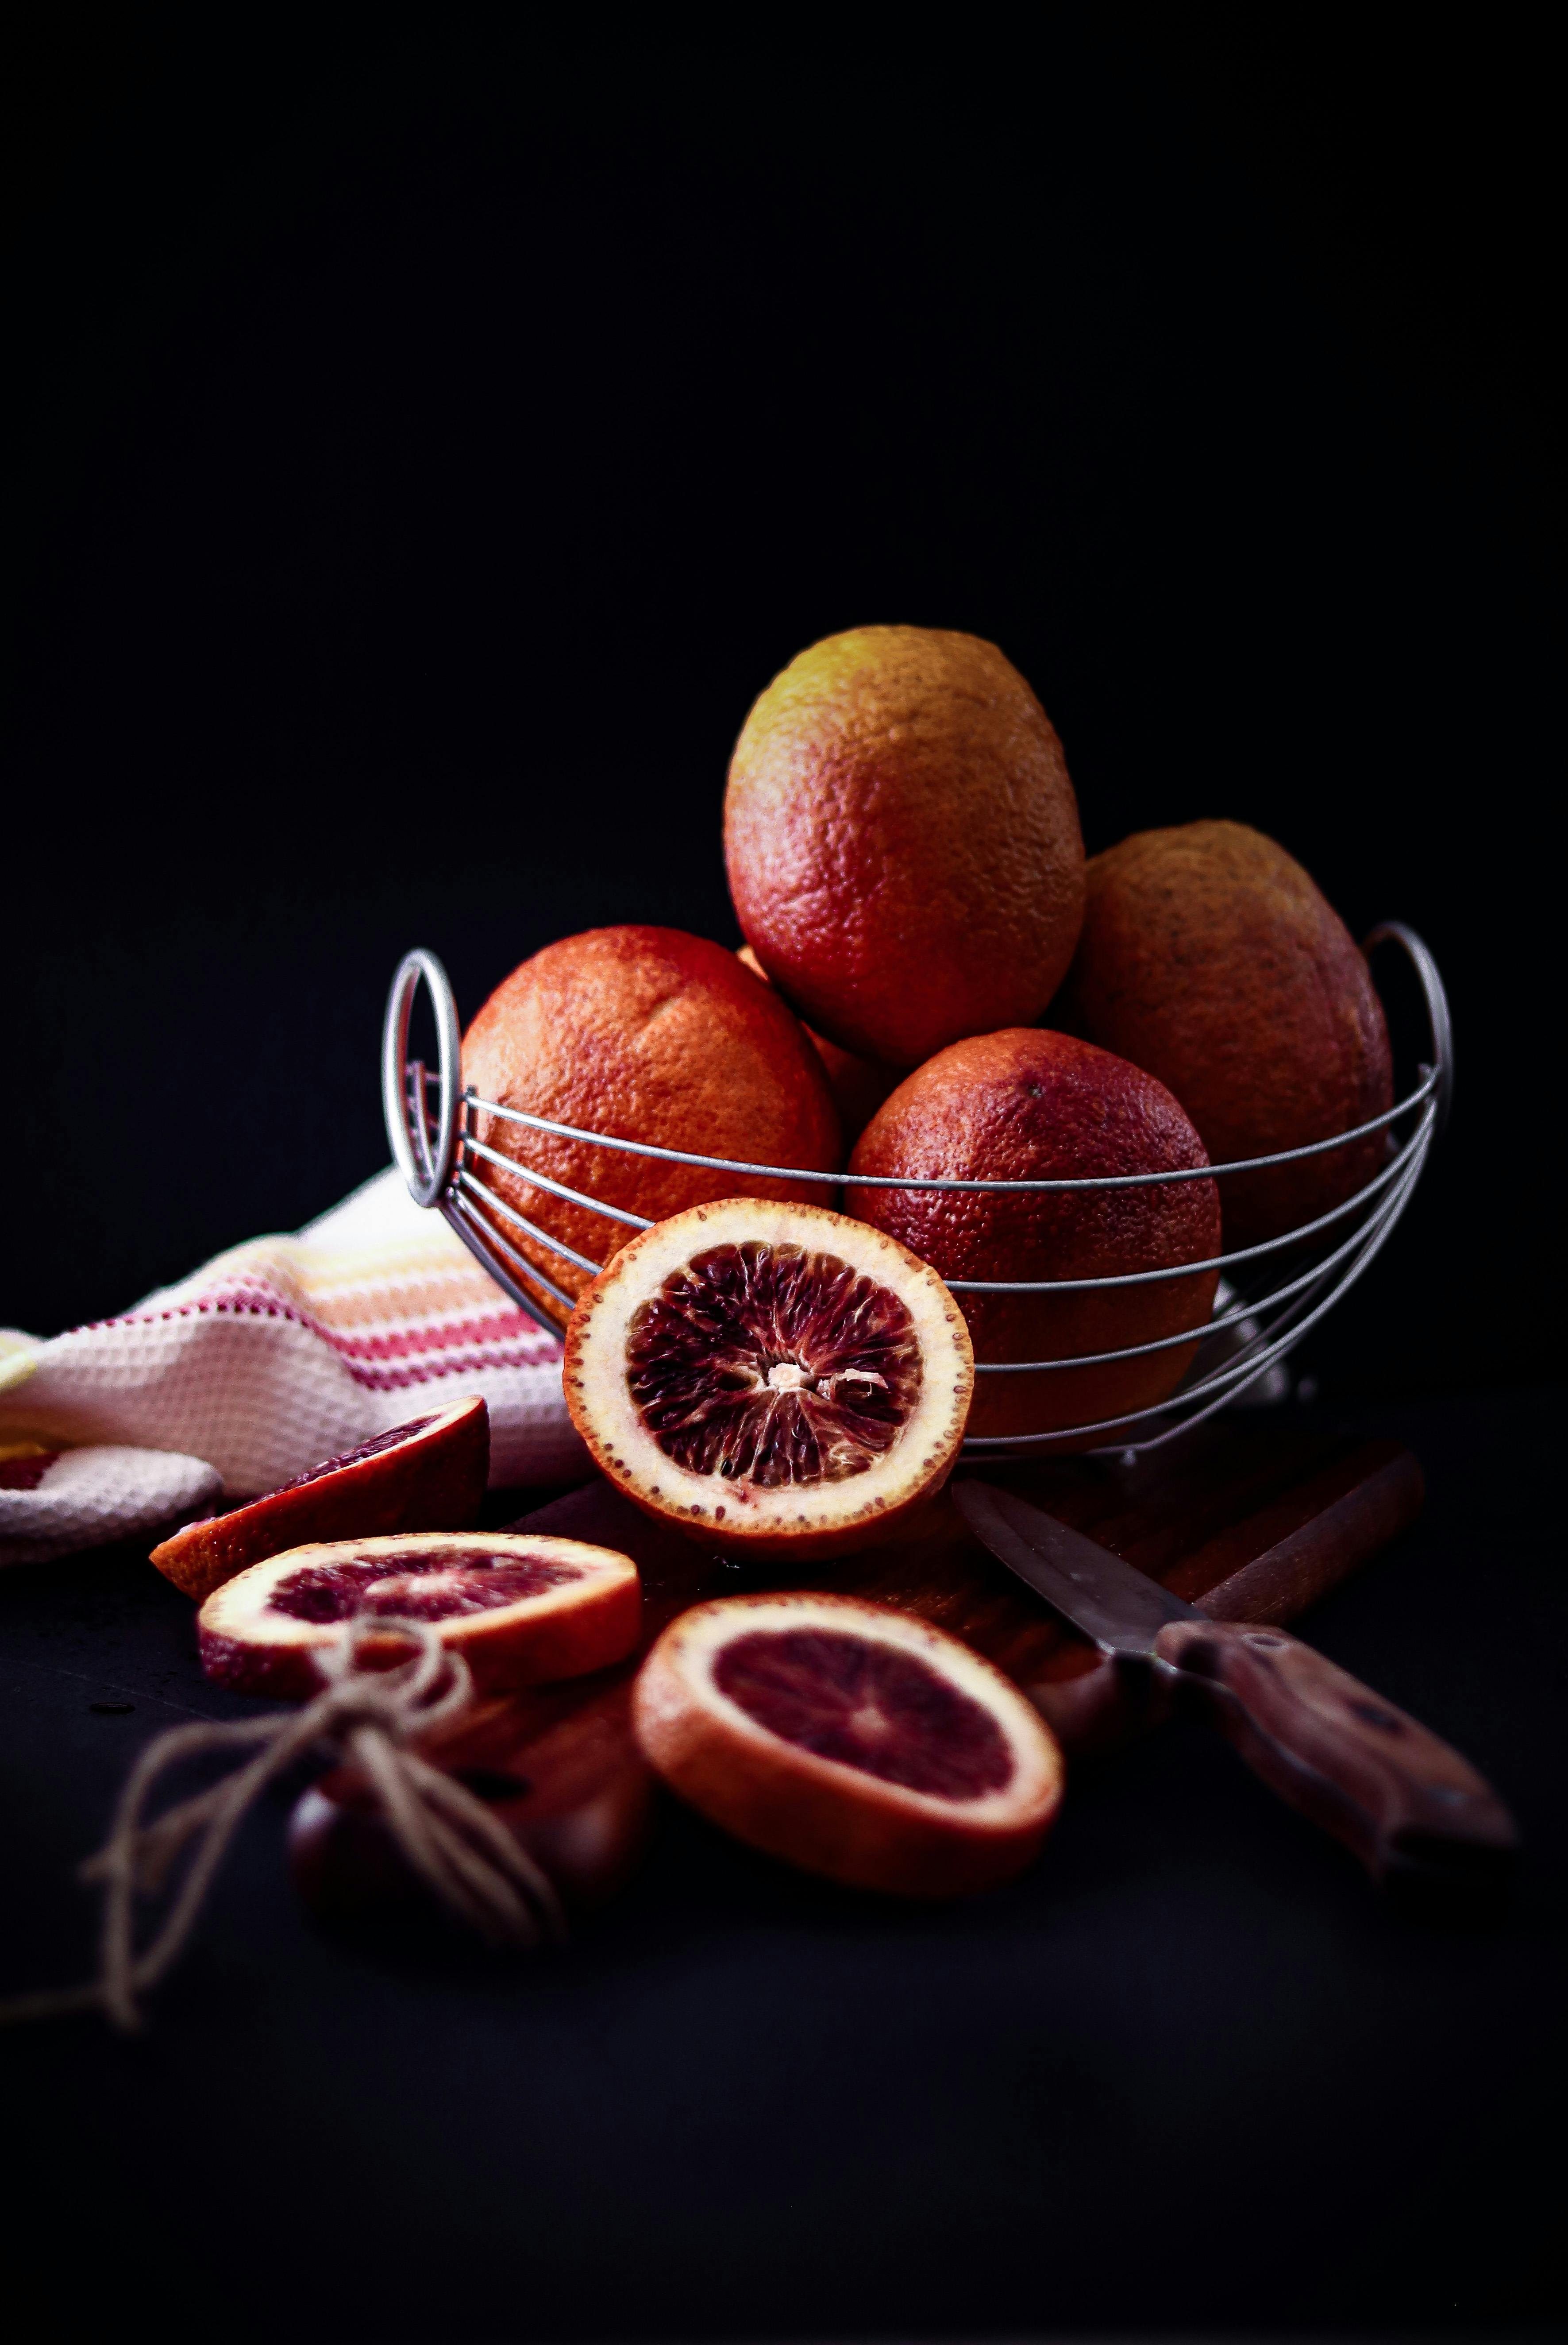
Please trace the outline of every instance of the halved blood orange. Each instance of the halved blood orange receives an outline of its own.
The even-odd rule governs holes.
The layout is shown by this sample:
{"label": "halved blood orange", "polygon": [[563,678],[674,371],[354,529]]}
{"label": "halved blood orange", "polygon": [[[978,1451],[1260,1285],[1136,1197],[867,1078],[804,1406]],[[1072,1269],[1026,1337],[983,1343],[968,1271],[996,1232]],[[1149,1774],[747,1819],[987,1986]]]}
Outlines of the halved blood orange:
{"label": "halved blood orange", "polygon": [[957,1457],[973,1389],[973,1355],[963,1314],[936,1273],[885,1232],[820,1208],[741,1198],[694,1207],[639,1234],[584,1291],[569,1325],[563,1375],[569,1412],[601,1468],[634,1503],[723,1550],[794,1562],[817,1559],[874,1542],[939,1487]]}
{"label": "halved blood orange", "polygon": [[272,1491],[221,1514],[193,1522],[152,1550],[151,1560],[165,1576],[198,1602],[247,1567],[304,1543],[393,1532],[465,1528],[477,1520],[487,1485],[490,1448],[488,1406],[482,1396],[457,1399],[312,1466]]}
{"label": "halved blood orange", "polygon": [[[207,1678],[243,1691],[299,1698],[319,1690],[314,1654],[335,1640],[347,1619],[379,1616],[430,1622],[442,1643],[461,1651],[482,1691],[502,1691],[591,1672],[624,1658],[636,1645],[641,1626],[641,1587],[634,1562],[621,1552],[567,1538],[504,1533],[435,1532],[305,1545],[251,1567],[213,1592],[197,1616],[201,1660]],[[360,1649],[371,1665],[392,1666],[407,1657],[407,1641],[389,1629],[382,1653],[380,1639]]]}
{"label": "halved blood orange", "polygon": [[1014,1876],[1034,1858],[1059,1805],[1065,1769],[1057,1745],[1024,1696],[985,1660],[928,1623],[880,1606],[804,1591],[721,1599],[682,1614],[655,1642],[636,1682],[633,1717],[643,1752],[673,1789],[712,1821],[768,1853],[847,1884],[911,1896],[942,1897],[976,1892]]}

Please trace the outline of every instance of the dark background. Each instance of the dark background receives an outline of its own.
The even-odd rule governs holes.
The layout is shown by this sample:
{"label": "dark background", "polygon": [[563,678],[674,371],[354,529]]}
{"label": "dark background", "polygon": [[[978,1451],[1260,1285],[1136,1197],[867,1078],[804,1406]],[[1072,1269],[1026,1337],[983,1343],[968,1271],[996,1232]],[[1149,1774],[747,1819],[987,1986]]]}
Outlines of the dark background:
{"label": "dark background", "polygon": [[222,1245],[318,1212],[385,1161],[375,1080],[379,1008],[397,956],[422,941],[446,959],[466,1019],[511,965],[551,937],[609,919],[659,919],[733,939],[717,830],[727,752],[752,697],[800,646],[842,625],[891,618],[967,628],[996,639],[1036,685],[1065,738],[1091,849],[1141,826],[1223,813],[1270,829],[1306,863],[1356,930],[1392,915],[1421,929],[1447,973],[1458,1022],[1459,1113],[1399,1237],[1310,1355],[1331,1393],[1503,1384],[1551,1372],[1561,1219],[1548,1163],[1554,714],[1547,659],[1562,474],[1547,370],[1549,73],[1530,17],[1458,18],[1201,8],[1046,11],[1029,33],[967,14],[936,31],[772,16],[741,36],[652,25],[564,38],[518,12],[321,13],[306,29],[261,10],[99,12],[23,10],[5,79],[9,213],[4,728],[8,1000],[5,1318],[42,1333],[114,1310]]}
{"label": "dark background", "polygon": [[[309,1926],[282,1882],[283,1793],[248,1828],[147,2036],[126,2045],[90,2021],[8,2036],[7,2302],[40,2291],[28,2335],[612,2338],[1545,2333],[1562,2311],[1563,1584],[1553,1395],[1429,1396],[1554,1375],[1562,1186],[1551,1154],[1559,730],[1549,654],[1560,515],[1554,83],[1534,15],[1109,6],[1012,20],[763,16],[749,32],[541,33],[532,13],[92,10],[14,9],[5,32],[4,841],[7,1026],[4,1317],[43,1332],[117,1307],[226,1243],[304,1220],[384,1162],[375,1073],[383,989],[409,943],[441,952],[466,1015],[523,953],[582,924],[641,917],[731,936],[716,824],[728,748],[753,695],[801,645],[840,625],[896,617],[990,634],[1033,680],[1065,737],[1092,848],[1140,825],[1226,813],[1270,829],[1307,863],[1354,927],[1403,916],[1438,951],[1459,1021],[1458,1115],[1393,1245],[1315,1341],[1320,1418],[1415,1445],[1431,1494],[1415,1532],[1311,1615],[1313,1641],[1471,1752],[1517,1810],[1526,1839],[1516,1902],[1495,1928],[1436,1931],[1393,1912],[1213,1741],[1180,1730],[1078,1772],[1047,1864],[978,1907],[894,1914],[768,1865],[668,1802],[644,1873],[570,1961],[516,1972],[446,1944],[340,1945]],[[68,1874],[153,1727],[245,1707],[200,1680],[185,1606],[135,1550],[0,1575],[5,1992],[82,1974],[91,1913]]]}

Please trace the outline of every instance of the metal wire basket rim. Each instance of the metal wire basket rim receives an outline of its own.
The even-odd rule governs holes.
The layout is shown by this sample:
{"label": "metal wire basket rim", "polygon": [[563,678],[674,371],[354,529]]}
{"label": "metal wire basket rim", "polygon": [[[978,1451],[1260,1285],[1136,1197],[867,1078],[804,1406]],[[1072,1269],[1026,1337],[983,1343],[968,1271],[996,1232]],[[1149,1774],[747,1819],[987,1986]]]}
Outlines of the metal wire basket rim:
{"label": "metal wire basket rim", "polygon": [[[1281,1331],[1274,1321],[1236,1357],[1195,1386],[1189,1386],[1146,1409],[1077,1426],[1017,1436],[970,1436],[964,1444],[967,1454],[1016,1453],[1029,1449],[1055,1449],[1087,1432],[1111,1432],[1173,1415],[1179,1421],[1135,1443],[1113,1442],[1089,1453],[1130,1457],[1157,1448],[1217,1412],[1285,1355],[1362,1274],[1386,1241],[1419,1177],[1431,1144],[1431,1131],[1423,1131],[1421,1146],[1406,1159],[1404,1178],[1386,1194],[1369,1223],[1333,1255],[1313,1266],[1301,1282],[1309,1291],[1334,1274],[1345,1254],[1360,1253],[1322,1302],[1304,1317],[1290,1310]],[[475,1216],[466,1200],[450,1197],[440,1206],[444,1219],[550,1333],[556,1333],[496,1253],[505,1241]],[[534,1265],[513,1254],[519,1271],[552,1295],[569,1316],[575,1302]],[[1254,1299],[1250,1315],[1264,1318],[1287,1289]],[[495,1202],[491,1192],[477,1182],[471,1184],[487,1203]],[[1191,1402],[1211,1396],[1201,1409],[1192,1410]],[[1210,1330],[1196,1331],[1201,1344]]]}
{"label": "metal wire basket rim", "polygon": [[[578,1299],[561,1289],[541,1269],[506,1246],[504,1240],[476,1215],[464,1198],[449,1193],[439,1205],[443,1217],[501,1285],[546,1333],[559,1340],[562,1330],[548,1317],[520,1281],[519,1273],[550,1295],[570,1318]],[[510,1254],[515,1269],[498,1258],[498,1246]]]}
{"label": "metal wire basket rim", "polygon": [[[1435,1095],[1439,1132],[1451,1112],[1453,1074],[1452,1022],[1440,970],[1423,939],[1405,923],[1391,920],[1370,930],[1362,949],[1369,955],[1383,941],[1398,942],[1415,970],[1424,996],[1434,1055],[1412,1091],[1378,1116],[1316,1142],[1249,1159],[1148,1173],[1014,1181],[831,1172],[719,1158],[586,1131],[481,1098],[470,1086],[460,1092],[464,1123],[479,1110],[550,1134],[633,1155],[757,1177],[841,1187],[871,1186],[919,1192],[1006,1193],[1103,1192],[1266,1171],[1354,1144],[1394,1122]],[[384,1111],[397,1161],[418,1203],[432,1206],[450,1177],[458,1139],[460,1035],[450,983],[438,957],[423,948],[406,953],[392,982],[383,1032],[382,1081]],[[413,998],[422,977],[430,993],[440,1035],[440,1064],[438,1071],[406,1060],[407,1039]],[[422,1113],[414,1119],[419,1157],[410,1130],[402,1079],[406,1068],[425,1089],[435,1083],[441,1094],[434,1152]],[[617,1219],[622,1213],[564,1189],[561,1193]],[[627,1216],[628,1226],[646,1226],[637,1216]]]}
{"label": "metal wire basket rim", "polygon": [[[470,1087],[463,1093],[464,1106],[545,1133],[627,1153],[696,1167],[788,1182],[929,1192],[1019,1193],[1105,1191],[1197,1181],[1282,1166],[1351,1145],[1381,1131],[1425,1102],[1441,1081],[1442,1068],[1423,1065],[1416,1089],[1384,1112],[1331,1137],[1291,1150],[1218,1164],[1134,1174],[1007,1181],[824,1172],[726,1159],[621,1139],[568,1125],[485,1099]],[[516,1171],[514,1160],[497,1159]]]}
{"label": "metal wire basket rim", "polygon": [[[1066,1356],[1044,1361],[975,1361],[976,1374],[1039,1373],[1101,1365],[1190,1345],[1197,1345],[1234,1325],[1242,1325],[1320,1283],[1367,1240],[1368,1227],[1361,1227],[1306,1273],[1261,1296],[1244,1300],[1198,1325],[1160,1339],[1085,1355]],[[492,1196],[483,1184],[470,1181],[467,1185],[487,1201]],[[572,1301],[561,1290],[551,1289],[563,1304]],[[529,1274],[542,1280],[542,1275],[529,1263]],[[540,1234],[531,1224],[522,1223],[531,1235]],[[585,1268],[589,1266],[583,1257],[571,1256]]]}
{"label": "metal wire basket rim", "polygon": [[1295,1278],[1250,1299],[1244,1298],[1195,1327],[1159,1339],[1098,1353],[1042,1361],[975,1361],[976,1374],[1036,1373],[1095,1366],[1205,1342],[1231,1327],[1246,1324],[1319,1283],[1365,1242],[1370,1228],[1379,1225],[1375,1218],[1355,1231],[1330,1254]]}
{"label": "metal wire basket rim", "polygon": [[[1296,1279],[1260,1296],[1244,1300],[1219,1318],[1149,1344],[1047,1362],[976,1362],[977,1373],[1037,1373],[1107,1365],[1120,1359],[1189,1344],[1200,1345],[1229,1326],[1277,1313],[1280,1305],[1320,1286],[1357,1248],[1376,1250],[1385,1231],[1396,1218],[1422,1164],[1432,1130],[1430,1119],[1397,1169],[1408,1176],[1390,1191],[1367,1222],[1330,1254]],[[1129,1417],[1103,1420],[1095,1429],[1159,1414],[1212,1387],[1212,1377]],[[570,1313],[574,1302],[522,1257],[513,1255],[521,1269],[543,1284]],[[488,1189],[470,1179],[467,1185],[488,1204],[498,1202]],[[1229,1376],[1239,1362],[1231,1361],[1214,1372],[1216,1376]],[[498,1233],[485,1230],[484,1236],[511,1252]],[[466,1211],[460,1216],[468,1228],[484,1228]],[[1278,1319],[1249,1343],[1272,1335]],[[976,1436],[976,1438],[1031,1439],[1049,1436]],[[530,1234],[538,1235],[531,1224],[523,1223]],[[1347,1277],[1347,1286],[1359,1273],[1358,1269]],[[1239,1364],[1247,1365],[1245,1346]]]}
{"label": "metal wire basket rim", "polygon": [[1140,1272],[1091,1279],[1024,1282],[948,1279],[944,1282],[955,1292],[1016,1294],[1085,1291],[1163,1283],[1255,1260],[1291,1247],[1326,1229],[1373,1198],[1397,1177],[1416,1146],[1425,1144],[1435,1126],[1435,1107],[1429,1103],[1416,1130],[1385,1167],[1361,1188],[1321,1215],[1270,1239],[1214,1257]]}
{"label": "metal wire basket rim", "polygon": [[[1270,1291],[1266,1296],[1245,1301],[1195,1327],[1163,1338],[1092,1355],[1063,1357],[1046,1361],[975,1361],[976,1372],[991,1374],[1040,1372],[1097,1365],[1201,1342],[1289,1298],[1321,1278],[1363,1242],[1367,1232],[1361,1227],[1300,1276]],[[595,1272],[603,1267],[592,1263],[539,1228],[496,1196],[493,1191],[460,1169],[457,1177],[482,1203],[495,1206],[531,1237],[582,1268]],[[570,1300],[561,1289],[551,1289],[563,1304]],[[529,1262],[528,1272],[536,1278],[543,1275]]]}
{"label": "metal wire basket rim", "polygon": [[[1213,1257],[1137,1272],[1090,1278],[1031,1281],[979,1280],[944,1276],[950,1292],[1007,1294],[1076,1293],[1164,1284],[1249,1262],[1288,1249],[1328,1228],[1374,1198],[1396,1178],[1414,1150],[1429,1137],[1435,1124],[1435,1107],[1428,1102],[1417,1129],[1385,1167],[1366,1184],[1314,1221],[1297,1226],[1276,1237]],[[541,1229],[460,1163],[453,1177],[460,1185],[551,1253],[595,1276],[604,1266],[578,1253],[558,1237]],[[530,1183],[537,1179],[527,1168],[464,1137],[463,1151],[477,1147],[516,1179]],[[577,1195],[547,1180],[541,1184],[559,1194]],[[633,1224],[642,1230],[653,1225],[641,1219]],[[592,1207],[593,1201],[579,1196],[576,1201]]]}
{"label": "metal wire basket rim", "polygon": [[460,1141],[464,1157],[477,1155],[529,1185],[543,1189],[551,1194],[641,1232],[653,1226],[652,1220],[622,1208],[612,1206],[526,1166],[464,1132]]}
{"label": "metal wire basket rim", "polygon": [[[1082,1436],[1131,1426],[1179,1410],[1186,1412],[1193,1400],[1213,1394],[1205,1407],[1182,1416],[1180,1424],[1136,1446],[1140,1450],[1154,1448],[1210,1416],[1287,1354],[1363,1274],[1395,1226],[1424,1162],[1424,1152],[1411,1165],[1407,1179],[1358,1238],[1366,1240],[1361,1254],[1323,1300],[1301,1316],[1288,1313],[1283,1332],[1270,1336],[1261,1348],[1222,1367],[1199,1384],[1182,1387],[1163,1401],[1134,1413],[1061,1428],[1057,1433],[966,1436],[966,1451],[1016,1450],[1080,1439]],[[1262,1298],[1254,1307],[1259,1314],[1266,1310],[1271,1298]],[[1113,1443],[1102,1447],[1113,1452],[1127,1446]]]}
{"label": "metal wire basket rim", "polygon": [[[1208,1376],[1141,1410],[1047,1432],[1009,1436],[968,1436],[966,1452],[1016,1451],[1056,1447],[1088,1433],[1116,1431],[1181,1412],[1181,1424],[1129,1447],[1126,1443],[1106,1445],[1108,1453],[1133,1454],[1158,1447],[1179,1431],[1209,1416],[1280,1360],[1361,1276],[1393,1228],[1424,1162],[1426,1148],[1407,1162],[1406,1178],[1384,1200],[1372,1219],[1343,1246],[1292,1284],[1242,1307],[1242,1316],[1262,1317],[1294,1290],[1306,1289],[1302,1301],[1331,1277],[1345,1255],[1361,1248],[1361,1255],[1320,1304],[1302,1316],[1288,1312],[1282,1330],[1277,1320]],[[442,1206],[443,1216],[493,1264],[491,1233],[459,1204]],[[570,1313],[574,1301],[531,1264],[519,1264]],[[1204,1343],[1220,1323],[1210,1322],[1176,1340]],[[1080,1365],[1100,1365],[1118,1355],[1089,1355]],[[1192,1412],[1192,1401],[1207,1399],[1205,1407]],[[977,1364],[991,1367],[1017,1367],[1018,1364]]]}
{"label": "metal wire basket rim", "polygon": [[[1451,1112],[1453,1076],[1452,1024],[1440,969],[1419,935],[1393,921],[1369,933],[1365,952],[1388,939],[1401,944],[1425,994],[1431,1048],[1415,1089],[1383,1114],[1325,1140],[1268,1156],[1155,1173],[1016,1182],[820,1172],[704,1156],[588,1132],[487,1101],[460,1083],[461,1037],[450,982],[437,956],[422,949],[405,954],[390,990],[382,1041],[382,1101],[396,1162],[416,1203],[437,1210],[500,1285],[552,1336],[560,1333],[539,1298],[548,1295],[565,1319],[577,1303],[507,1236],[501,1221],[591,1275],[601,1267],[515,1211],[470,1168],[482,1157],[510,1175],[634,1230],[651,1226],[644,1218],[590,1197],[480,1142],[472,1126],[486,1109],[508,1122],[618,1152],[757,1178],[841,1187],[984,1193],[1106,1191],[1262,1171],[1351,1146],[1413,1112],[1416,1125],[1381,1172],[1339,1208],[1279,1238],[1201,1263],[1091,1281],[947,1282],[958,1291],[1044,1294],[1150,1284],[1228,1269],[1310,1240],[1360,1208],[1365,1217],[1330,1253],[1285,1282],[1236,1303],[1222,1285],[1219,1315],[1171,1337],[1057,1362],[979,1362],[986,1373],[1015,1374],[1092,1366],[1220,1337],[1225,1356],[1206,1372],[1200,1353],[1182,1386],[1161,1401],[1116,1417],[1017,1435],[973,1435],[965,1443],[966,1454],[1005,1456],[1083,1447],[1086,1436],[1123,1436],[1090,1446],[1088,1454],[1129,1459],[1177,1439],[1263,1377],[1361,1277],[1386,1242]],[[412,1010],[421,979],[430,991],[440,1047],[440,1070],[430,1070],[407,1053]]]}
{"label": "metal wire basket rim", "polygon": [[[1159,1271],[1127,1274],[1125,1284],[1163,1279],[1256,1257],[1282,1248],[1328,1224],[1375,1193],[1379,1185],[1393,1176],[1411,1142],[1407,1142],[1378,1176],[1318,1222],[1293,1229],[1280,1237],[1202,1263],[1180,1264]],[[478,1155],[511,1176],[638,1231],[654,1226],[651,1220],[624,1209],[609,1206],[463,1133],[461,1143],[463,1156]],[[465,1185],[495,1203],[507,1218],[577,1266],[596,1272],[604,1265],[595,1264],[526,1219],[487,1184],[470,1180]],[[1116,1281],[1051,1281],[1036,1283],[947,1280],[953,1290],[980,1292],[1043,1291],[1047,1288],[1092,1287]]]}
{"label": "metal wire basket rim", "polygon": [[596,1276],[606,1266],[579,1253],[558,1237],[545,1231],[497,1194],[490,1185],[481,1181],[460,1163],[453,1175],[456,1183],[551,1253],[571,1263],[592,1276]]}

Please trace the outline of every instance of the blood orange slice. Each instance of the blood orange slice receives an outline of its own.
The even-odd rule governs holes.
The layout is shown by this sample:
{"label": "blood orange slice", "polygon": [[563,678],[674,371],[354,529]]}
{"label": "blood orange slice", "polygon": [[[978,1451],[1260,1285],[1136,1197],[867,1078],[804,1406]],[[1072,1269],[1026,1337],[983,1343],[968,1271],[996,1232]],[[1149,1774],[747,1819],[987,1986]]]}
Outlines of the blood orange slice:
{"label": "blood orange slice", "polygon": [[228,1512],[194,1522],[152,1550],[151,1560],[173,1583],[199,1602],[227,1580],[253,1564],[306,1542],[405,1531],[464,1528],[477,1520],[486,1487],[489,1464],[489,1410],[482,1396],[460,1399],[381,1433],[297,1475],[279,1487]]}
{"label": "blood orange slice", "polygon": [[698,1607],[679,1617],[656,1641],[637,1680],[633,1719],[646,1756],[674,1790],[716,1823],[764,1852],[850,1885],[936,1898],[977,1891],[1011,1877],[1033,1860],[1060,1803],[1064,1770],[1059,1750],[1031,1705],[990,1663],[929,1624],[882,1607],[804,1592],[729,1599]]}
{"label": "blood orange slice", "polygon": [[886,1233],[822,1209],[743,1198],[696,1207],[657,1224],[629,1244],[579,1299],[567,1336],[563,1382],[570,1413],[601,1467],[637,1505],[727,1551],[805,1562],[876,1540],[941,1485],[958,1454],[973,1386],[973,1355],[962,1312],[936,1274]]}
{"label": "blood orange slice", "polygon": [[[641,1590],[636,1567],[623,1553],[571,1539],[501,1533],[435,1532],[301,1546],[248,1568],[209,1596],[197,1618],[202,1666],[209,1679],[244,1691],[300,1697],[319,1690],[313,1655],[336,1639],[345,1620],[369,1615],[431,1622],[441,1642],[463,1653],[481,1691],[501,1691],[587,1673],[621,1660],[636,1646],[641,1622]],[[407,1642],[390,1629],[384,1644],[388,1667],[407,1656]],[[362,1650],[374,1663],[381,1657],[379,1639]]]}

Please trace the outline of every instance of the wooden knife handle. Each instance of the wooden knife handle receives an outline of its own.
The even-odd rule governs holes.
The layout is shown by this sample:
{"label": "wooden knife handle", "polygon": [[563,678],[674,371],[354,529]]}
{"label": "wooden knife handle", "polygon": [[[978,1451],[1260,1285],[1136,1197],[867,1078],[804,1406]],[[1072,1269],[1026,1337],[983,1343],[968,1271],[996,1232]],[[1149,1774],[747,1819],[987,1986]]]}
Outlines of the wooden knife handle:
{"label": "wooden knife handle", "polygon": [[1238,1748],[1256,1773],[1285,1801],[1351,1848],[1377,1882],[1431,1891],[1493,1894],[1506,1877],[1518,1836],[1512,1816],[1484,1780],[1451,1747],[1326,1659],[1276,1628],[1242,1622],[1168,1623],[1155,1640],[1155,1659],[1175,1672],[1184,1702],[1196,1702]]}

